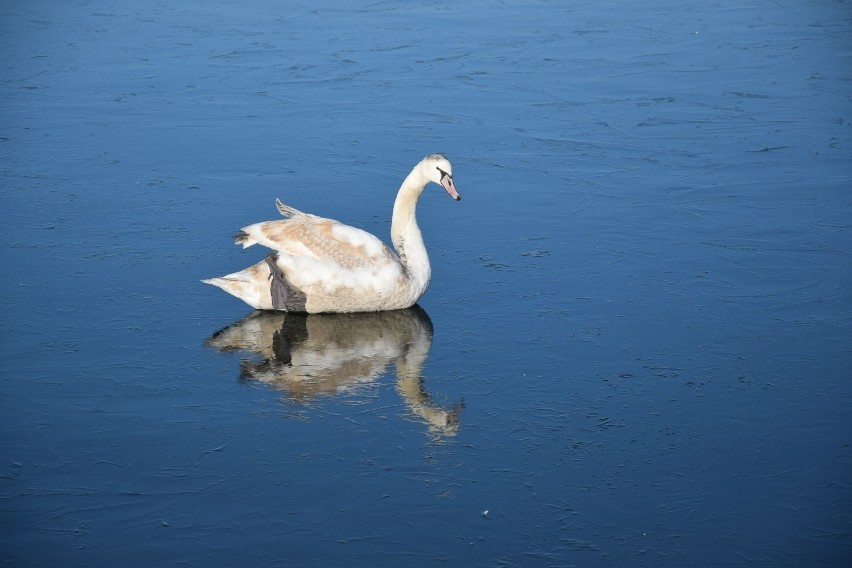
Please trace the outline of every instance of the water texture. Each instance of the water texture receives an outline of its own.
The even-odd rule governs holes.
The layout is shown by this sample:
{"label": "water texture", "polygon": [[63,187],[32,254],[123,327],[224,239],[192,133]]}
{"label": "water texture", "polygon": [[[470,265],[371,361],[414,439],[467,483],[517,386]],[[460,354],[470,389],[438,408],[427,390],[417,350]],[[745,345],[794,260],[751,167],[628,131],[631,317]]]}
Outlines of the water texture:
{"label": "water texture", "polygon": [[[0,563],[4,566],[812,566],[846,566],[852,556],[852,374],[852,5],[846,1],[647,2],[276,2],[5,1],[0,2],[0,159],[2,207],[0,390]],[[417,308],[390,314],[308,316],[260,313],[198,280],[236,271],[263,258],[265,250],[236,248],[229,237],[243,225],[276,218],[274,199],[387,236],[394,193],[413,164],[434,151],[452,159],[460,204],[435,185],[426,191],[417,212],[432,261],[432,284]]]}

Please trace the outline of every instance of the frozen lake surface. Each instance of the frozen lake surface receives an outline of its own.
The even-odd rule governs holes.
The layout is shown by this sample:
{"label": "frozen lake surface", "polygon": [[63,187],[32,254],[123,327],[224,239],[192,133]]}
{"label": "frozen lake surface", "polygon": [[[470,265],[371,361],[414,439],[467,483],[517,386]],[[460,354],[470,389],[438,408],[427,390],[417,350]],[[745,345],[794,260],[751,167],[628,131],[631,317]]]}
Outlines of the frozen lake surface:
{"label": "frozen lake surface", "polygon": [[[2,174],[2,340],[0,372],[0,564],[7,566],[650,566],[842,566],[852,557],[852,5],[834,0],[714,2],[333,2],[160,2],[36,1],[0,3],[0,170]],[[229,236],[249,223],[277,218],[274,199],[387,236],[394,193],[413,164],[434,151],[452,159],[460,204],[432,185],[421,200],[418,217],[432,260],[432,285],[415,309],[396,313],[332,317],[253,313],[245,304],[198,280],[242,269],[266,253],[234,246]]]}

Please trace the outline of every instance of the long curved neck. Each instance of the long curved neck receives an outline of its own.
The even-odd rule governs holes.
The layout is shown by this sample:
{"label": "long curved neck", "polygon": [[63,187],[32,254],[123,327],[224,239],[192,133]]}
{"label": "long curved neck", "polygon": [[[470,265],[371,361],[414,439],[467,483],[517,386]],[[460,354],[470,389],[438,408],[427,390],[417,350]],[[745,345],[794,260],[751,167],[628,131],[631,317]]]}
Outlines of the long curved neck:
{"label": "long curved neck", "polygon": [[428,255],[416,219],[416,206],[422,192],[428,181],[422,174],[418,164],[405,179],[399,191],[394,204],[391,229],[391,237],[402,264],[408,273],[409,277],[419,296],[427,288],[431,274],[431,270]]}

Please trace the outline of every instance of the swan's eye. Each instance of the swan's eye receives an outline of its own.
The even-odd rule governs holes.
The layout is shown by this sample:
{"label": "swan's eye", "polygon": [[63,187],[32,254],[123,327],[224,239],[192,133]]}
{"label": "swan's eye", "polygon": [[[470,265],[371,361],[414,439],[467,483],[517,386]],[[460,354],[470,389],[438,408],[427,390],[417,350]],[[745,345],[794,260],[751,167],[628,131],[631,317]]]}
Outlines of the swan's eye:
{"label": "swan's eye", "polygon": [[449,174],[440,168],[438,167],[435,168],[440,172],[442,180],[444,177],[449,177],[452,181],[452,176],[453,175]]}

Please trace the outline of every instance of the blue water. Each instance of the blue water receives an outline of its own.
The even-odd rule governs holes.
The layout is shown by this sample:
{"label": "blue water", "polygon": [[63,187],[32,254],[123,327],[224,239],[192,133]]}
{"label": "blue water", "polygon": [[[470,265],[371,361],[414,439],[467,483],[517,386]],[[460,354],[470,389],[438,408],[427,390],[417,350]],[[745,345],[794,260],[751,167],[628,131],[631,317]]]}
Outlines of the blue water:
{"label": "blue water", "polygon": [[[852,555],[852,374],[852,8],[843,1],[653,2],[332,2],[130,2],[0,2],[0,171],[2,175],[2,344],[0,348],[0,560],[3,566],[740,566],[845,566]],[[418,212],[434,273],[419,310],[386,316],[300,318],[261,314],[198,280],[238,270],[261,259],[264,251],[234,247],[229,236],[246,224],[276,218],[274,199],[387,236],[394,193],[411,166],[431,151],[449,155],[463,200],[456,204],[436,185],[424,194]]]}

